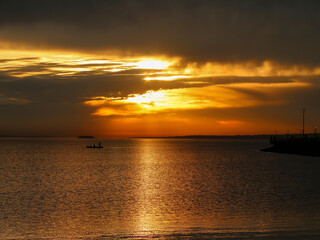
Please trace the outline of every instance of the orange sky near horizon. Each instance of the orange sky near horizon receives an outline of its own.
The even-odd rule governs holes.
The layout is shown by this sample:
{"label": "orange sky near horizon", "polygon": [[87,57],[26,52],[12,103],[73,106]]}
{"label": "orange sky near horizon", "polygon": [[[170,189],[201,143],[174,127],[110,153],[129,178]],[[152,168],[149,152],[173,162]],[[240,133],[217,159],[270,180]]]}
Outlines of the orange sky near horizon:
{"label": "orange sky near horizon", "polygon": [[[7,62],[0,63],[0,69],[16,82],[31,78],[38,79],[47,78],[62,82],[72,81],[75,85],[83,78],[87,78],[90,85],[90,78],[100,77],[102,82],[104,78],[120,78],[124,77],[137,78],[138,84],[146,84],[145,90],[134,89],[134,82],[122,91],[108,93],[107,87],[104,95],[86,94],[76,96],[78,106],[88,110],[85,123],[79,126],[69,134],[84,135],[93,135],[103,137],[124,137],[196,135],[213,135],[272,134],[276,131],[284,133],[300,131],[299,121],[283,120],[272,117],[263,118],[254,115],[254,109],[279,107],[290,103],[288,98],[291,94],[312,89],[314,84],[310,81],[303,81],[299,79],[319,75],[319,68],[310,69],[303,66],[283,66],[270,62],[264,62],[259,65],[252,63],[234,64],[208,63],[204,65],[187,64],[183,67],[180,66],[180,60],[161,57],[124,58],[111,56],[107,57],[87,55],[79,53],[68,53],[33,51],[11,51],[2,49],[0,51]],[[1,99],[11,106],[36,105],[38,100],[13,94],[8,96],[0,95]],[[251,110],[252,114],[241,113],[241,109]],[[297,120],[301,110],[297,108]],[[240,113],[230,114],[234,111]]]}

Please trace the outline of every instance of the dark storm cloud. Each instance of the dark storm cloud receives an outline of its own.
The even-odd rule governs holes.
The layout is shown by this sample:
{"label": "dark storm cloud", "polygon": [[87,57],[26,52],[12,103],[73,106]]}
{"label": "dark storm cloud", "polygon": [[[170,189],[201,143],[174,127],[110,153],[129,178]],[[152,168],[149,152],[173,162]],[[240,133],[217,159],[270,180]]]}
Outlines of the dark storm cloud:
{"label": "dark storm cloud", "polygon": [[[16,78],[9,76],[3,72],[0,72],[0,83],[3,82],[11,81],[12,80],[16,79]],[[0,91],[1,93],[1,89]]]}
{"label": "dark storm cloud", "polygon": [[320,1],[273,0],[275,1],[235,0],[218,1],[210,0],[167,0],[161,1],[143,0],[131,1],[118,0],[110,1],[94,0],[90,1],[79,0],[17,1],[0,1],[0,40],[44,48],[56,48],[92,51],[117,50],[127,54],[164,54],[172,56],[181,56],[188,61],[252,61],[272,60],[280,62],[309,65],[319,65],[320,19],[318,12],[320,5]]}

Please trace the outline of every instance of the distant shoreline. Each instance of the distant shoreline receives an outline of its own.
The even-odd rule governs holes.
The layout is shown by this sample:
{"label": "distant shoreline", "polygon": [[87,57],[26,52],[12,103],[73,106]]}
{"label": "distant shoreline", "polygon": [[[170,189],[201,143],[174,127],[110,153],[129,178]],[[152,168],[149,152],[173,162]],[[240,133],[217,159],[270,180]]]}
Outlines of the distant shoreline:
{"label": "distant shoreline", "polygon": [[94,139],[95,137],[94,136],[82,135],[80,136],[79,136],[76,138],[83,139]]}
{"label": "distant shoreline", "polygon": [[0,135],[0,138],[58,138],[60,137],[52,136],[20,136],[4,135]]}
{"label": "distant shoreline", "polygon": [[[123,137],[125,140],[125,138],[134,139],[269,139],[270,135],[187,135],[183,136],[166,136],[160,137],[162,136],[157,136],[151,137],[153,136],[132,137]],[[22,136],[4,135],[0,135],[0,138],[65,138],[62,136]],[[76,136],[74,137],[65,137],[68,138],[89,139],[93,139],[96,137],[92,136]]]}
{"label": "distant shoreline", "polygon": [[96,137],[92,136],[22,136],[6,135],[0,135],[0,138],[70,138],[87,139],[93,139]]}
{"label": "distant shoreline", "polygon": [[269,135],[188,135],[184,136],[174,136],[156,137],[129,137],[131,138],[135,138],[154,139],[267,139],[271,136]]}

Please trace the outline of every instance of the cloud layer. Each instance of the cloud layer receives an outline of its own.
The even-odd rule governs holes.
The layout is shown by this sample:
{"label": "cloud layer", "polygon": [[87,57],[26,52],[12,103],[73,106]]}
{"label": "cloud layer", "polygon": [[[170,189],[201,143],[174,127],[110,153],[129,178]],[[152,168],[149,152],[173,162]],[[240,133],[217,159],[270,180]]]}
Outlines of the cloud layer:
{"label": "cloud layer", "polygon": [[[192,64],[182,68],[180,64],[174,62],[167,67],[158,68],[169,64],[153,61],[148,62],[155,65],[153,70],[146,60],[136,59],[114,59],[69,55],[57,56],[43,53],[43,57],[3,58],[0,64],[0,109],[2,114],[0,131],[4,134],[25,135],[62,135],[101,134],[102,130],[106,136],[129,136],[150,134],[155,135],[186,134],[208,134],[212,128],[219,129],[219,134],[261,133],[270,132],[271,125],[264,130],[264,118],[276,122],[286,118],[290,107],[289,113],[299,111],[299,107],[306,106],[311,110],[319,100],[319,78],[317,69],[311,70],[303,67],[293,68],[269,64],[255,65],[231,65],[211,64],[198,68]],[[150,124],[159,131],[143,132],[143,126]],[[282,105],[282,111],[276,111],[272,114],[265,109],[278,108]],[[161,79],[168,77],[173,80],[145,80],[154,78]],[[318,119],[313,109],[314,120]],[[138,66],[147,66],[147,69],[142,69]],[[283,126],[288,127],[287,121]],[[254,116],[253,112],[260,113]]]}
{"label": "cloud layer", "polygon": [[106,1],[98,0],[89,1],[81,0],[74,1],[70,0],[41,1],[32,0],[28,1],[2,1],[0,8],[0,42],[12,46],[29,47],[51,49],[63,49],[90,52],[112,52],[128,55],[158,55],[179,56],[188,61],[201,62],[215,61],[222,62],[257,61],[271,60],[277,62],[294,64],[319,65],[320,17],[318,10],[320,6],[320,1],[288,1],[284,0],[270,1],[262,1],[246,0],[242,1],[230,0],[225,1],[197,0],[156,1],[148,0],[110,0]]}

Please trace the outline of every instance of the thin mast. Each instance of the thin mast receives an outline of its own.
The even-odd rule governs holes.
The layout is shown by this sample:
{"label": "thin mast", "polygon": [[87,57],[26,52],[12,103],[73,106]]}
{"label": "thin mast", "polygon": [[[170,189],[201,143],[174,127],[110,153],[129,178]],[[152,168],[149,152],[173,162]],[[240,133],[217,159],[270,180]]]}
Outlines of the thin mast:
{"label": "thin mast", "polygon": [[302,135],[304,135],[305,123],[305,108],[303,108],[303,122],[302,131]]}

